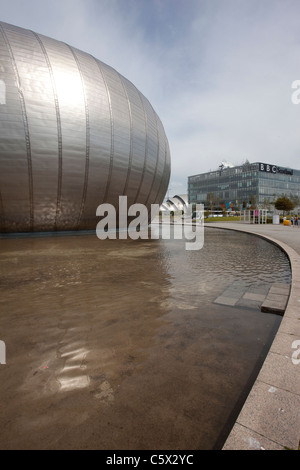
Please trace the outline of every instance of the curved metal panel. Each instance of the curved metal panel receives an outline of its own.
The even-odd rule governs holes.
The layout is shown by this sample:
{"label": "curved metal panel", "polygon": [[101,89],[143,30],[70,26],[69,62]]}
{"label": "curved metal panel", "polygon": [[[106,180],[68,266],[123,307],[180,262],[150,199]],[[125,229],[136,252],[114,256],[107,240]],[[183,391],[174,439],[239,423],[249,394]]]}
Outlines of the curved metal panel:
{"label": "curved metal panel", "polygon": [[5,84],[5,102],[0,101],[0,230],[9,232],[95,229],[97,223],[96,210],[99,204],[106,202],[117,206],[121,195],[128,195],[128,204],[143,203],[149,207],[153,203],[161,204],[167,189],[170,175],[170,155],[168,143],[162,123],[149,102],[136,88],[133,84],[111,67],[88,54],[61,42],[25,29],[0,22],[0,81]]}

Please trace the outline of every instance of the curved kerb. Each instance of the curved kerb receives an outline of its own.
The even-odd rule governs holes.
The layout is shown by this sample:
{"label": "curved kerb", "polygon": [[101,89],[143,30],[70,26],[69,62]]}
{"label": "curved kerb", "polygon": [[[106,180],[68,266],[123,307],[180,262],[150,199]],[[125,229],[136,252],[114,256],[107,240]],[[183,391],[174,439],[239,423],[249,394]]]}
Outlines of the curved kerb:
{"label": "curved kerb", "polygon": [[[261,237],[275,244],[287,254],[291,265],[292,277],[290,296],[280,326],[254,383],[234,424],[221,450],[298,450],[300,443],[300,366],[299,359],[295,360],[297,350],[300,351],[300,255],[291,247],[283,242],[264,234],[248,230],[245,226],[240,228],[222,227],[218,224],[214,224],[205,227],[239,231]],[[299,351],[296,358],[300,358]]]}

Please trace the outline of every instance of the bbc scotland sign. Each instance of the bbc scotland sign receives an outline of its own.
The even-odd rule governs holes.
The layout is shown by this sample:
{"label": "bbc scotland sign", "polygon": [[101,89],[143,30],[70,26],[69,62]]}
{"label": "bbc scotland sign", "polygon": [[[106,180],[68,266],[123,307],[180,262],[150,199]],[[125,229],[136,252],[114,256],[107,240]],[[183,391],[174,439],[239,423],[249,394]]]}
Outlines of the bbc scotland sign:
{"label": "bbc scotland sign", "polygon": [[293,170],[289,168],[285,168],[274,165],[263,163],[259,163],[259,171],[276,174],[277,173],[291,175],[293,175]]}

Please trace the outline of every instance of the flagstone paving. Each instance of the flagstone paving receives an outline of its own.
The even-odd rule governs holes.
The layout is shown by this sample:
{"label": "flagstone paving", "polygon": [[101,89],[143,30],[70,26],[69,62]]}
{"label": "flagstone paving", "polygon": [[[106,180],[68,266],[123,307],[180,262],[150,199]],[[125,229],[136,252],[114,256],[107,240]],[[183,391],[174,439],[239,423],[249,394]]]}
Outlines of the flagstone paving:
{"label": "flagstone paving", "polygon": [[283,315],[285,311],[290,291],[290,284],[278,283],[261,285],[257,287],[248,287],[240,282],[235,282],[227,287],[215,300],[214,303],[230,306],[243,307],[255,309],[259,309],[263,312],[273,313]]}

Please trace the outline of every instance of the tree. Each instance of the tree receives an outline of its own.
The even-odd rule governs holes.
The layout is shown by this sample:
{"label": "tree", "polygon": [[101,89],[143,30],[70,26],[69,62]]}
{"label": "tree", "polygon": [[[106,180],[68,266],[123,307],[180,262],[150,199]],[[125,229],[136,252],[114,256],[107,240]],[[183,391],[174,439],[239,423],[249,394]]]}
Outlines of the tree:
{"label": "tree", "polygon": [[289,198],[293,203],[295,208],[296,207],[300,205],[300,200],[298,196],[297,195],[293,195],[292,192],[289,196]]}
{"label": "tree", "polygon": [[206,198],[207,205],[210,209],[212,211],[214,210],[215,202],[215,198],[212,192],[211,192],[207,194],[207,200]]}
{"label": "tree", "polygon": [[249,168],[250,164],[249,160],[246,158],[244,163],[242,164],[244,168]]}
{"label": "tree", "polygon": [[274,204],[276,209],[280,211],[283,211],[283,213],[288,212],[290,212],[295,206],[294,202],[290,200],[287,196],[283,195],[282,196],[277,198]]}
{"label": "tree", "polygon": [[251,193],[249,203],[251,204],[251,208],[254,209],[256,209],[257,205],[257,200],[256,195],[252,194]]}
{"label": "tree", "polygon": [[261,208],[266,209],[269,211],[271,210],[271,205],[272,203],[270,199],[266,198],[264,198],[263,205],[262,203]]}

